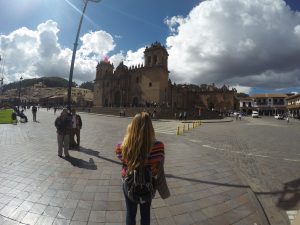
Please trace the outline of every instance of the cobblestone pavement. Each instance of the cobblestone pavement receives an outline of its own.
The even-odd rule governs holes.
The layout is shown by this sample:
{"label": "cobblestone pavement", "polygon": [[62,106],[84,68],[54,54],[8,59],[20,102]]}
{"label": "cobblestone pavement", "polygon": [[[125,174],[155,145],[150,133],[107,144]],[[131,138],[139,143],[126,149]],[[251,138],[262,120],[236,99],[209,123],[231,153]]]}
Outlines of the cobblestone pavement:
{"label": "cobblestone pavement", "polygon": [[271,224],[289,224],[288,217],[292,221],[300,208],[300,197],[299,193],[300,181],[299,177],[300,171],[300,154],[299,150],[300,126],[300,122],[296,120],[290,120],[290,123],[272,118],[263,118],[255,119],[246,117],[241,121],[233,121],[232,123],[203,125],[197,134],[186,135],[186,139],[191,141],[195,140],[209,152],[215,152],[225,159],[240,173],[244,180],[248,183],[265,210]]}
{"label": "cobblestone pavement", "polygon": [[[30,117],[30,123],[14,125],[0,125],[0,224],[35,224],[46,225],[50,224],[95,225],[119,225],[124,224],[125,216],[125,206],[121,189],[120,168],[121,166],[114,153],[114,145],[122,139],[130,119],[86,114],[81,114],[83,119],[82,140],[82,148],[78,151],[70,151],[72,158],[68,160],[57,157],[57,147],[54,123],[55,116],[52,111],[41,110],[37,114],[38,123],[34,123]],[[209,137],[205,138],[202,131],[209,131],[208,127],[213,127],[218,125],[204,125],[179,136],[163,132],[157,132],[157,138],[165,143],[166,149],[166,163],[165,167],[168,184],[171,192],[171,198],[163,200],[157,195],[152,204],[152,224],[157,225],[169,224],[182,225],[193,224],[202,225],[255,225],[263,225],[268,224],[263,211],[247,183],[243,180],[230,163],[217,151],[213,151],[201,145],[210,144]],[[176,126],[176,122],[154,122],[157,130],[172,129],[168,126]]]}

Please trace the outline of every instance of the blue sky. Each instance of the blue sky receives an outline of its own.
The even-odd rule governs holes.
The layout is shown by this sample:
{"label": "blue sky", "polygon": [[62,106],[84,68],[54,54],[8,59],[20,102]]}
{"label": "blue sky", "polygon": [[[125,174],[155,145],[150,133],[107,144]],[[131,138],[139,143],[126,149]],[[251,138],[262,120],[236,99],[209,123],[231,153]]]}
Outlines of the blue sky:
{"label": "blue sky", "polygon": [[[300,63],[297,62],[300,55],[300,2],[293,0],[263,0],[259,1],[243,0],[211,0],[202,2],[198,0],[159,0],[150,1],[142,0],[103,0],[98,3],[89,2],[84,21],[82,27],[75,66],[74,79],[79,82],[93,80],[95,76],[95,66],[106,54],[115,65],[122,61],[128,66],[143,62],[143,50],[145,46],[157,41],[166,46],[169,53],[169,63],[170,77],[173,81],[185,83],[215,83],[220,86],[224,84],[252,94],[257,93],[284,92],[300,92]],[[82,0],[12,0],[8,1],[0,0],[0,36],[0,53],[3,59],[0,65],[0,76],[4,76],[6,83],[19,79],[21,75],[26,78],[45,76],[57,76],[68,77],[69,63],[83,2]]]}
{"label": "blue sky", "polygon": [[[177,15],[187,15],[193,7],[199,4],[199,0],[174,1],[166,0],[156,0],[150,1],[142,0],[103,0],[98,3],[89,2],[86,14],[88,18],[84,20],[81,30],[81,34],[97,30],[104,30],[112,35],[116,37],[117,46],[115,52],[122,50],[137,49],[143,46],[148,45],[156,40],[164,43],[170,32],[168,28],[164,23],[165,18]],[[62,45],[71,48],[73,45],[80,17],[80,13],[75,8],[81,10],[83,7],[83,0],[14,0],[6,1],[0,0],[0,13],[2,18],[8,18],[5,20],[0,20],[1,33],[8,33],[23,26],[34,29],[41,23],[50,19],[56,21],[60,30],[58,37]]]}

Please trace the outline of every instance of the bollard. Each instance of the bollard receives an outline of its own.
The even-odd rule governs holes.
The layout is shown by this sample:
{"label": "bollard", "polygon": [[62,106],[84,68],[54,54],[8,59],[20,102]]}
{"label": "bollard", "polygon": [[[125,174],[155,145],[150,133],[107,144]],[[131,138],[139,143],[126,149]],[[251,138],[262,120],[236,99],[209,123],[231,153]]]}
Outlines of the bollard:
{"label": "bollard", "polygon": [[177,128],[176,135],[179,135],[180,133],[180,127],[178,126]]}
{"label": "bollard", "polygon": [[189,132],[189,123],[187,129]]}
{"label": "bollard", "polygon": [[195,128],[194,123],[193,121],[192,125],[193,123],[193,128]]}
{"label": "bollard", "polygon": [[183,124],[183,132],[185,132],[185,124]]}

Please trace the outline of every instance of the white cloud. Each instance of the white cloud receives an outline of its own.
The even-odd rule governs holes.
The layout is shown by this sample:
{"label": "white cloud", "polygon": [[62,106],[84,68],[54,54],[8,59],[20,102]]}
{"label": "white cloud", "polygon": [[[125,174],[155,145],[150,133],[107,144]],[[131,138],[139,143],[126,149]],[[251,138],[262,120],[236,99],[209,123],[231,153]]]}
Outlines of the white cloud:
{"label": "white cloud", "polygon": [[[36,30],[31,30],[25,27],[16,30],[6,35],[4,34],[0,34],[0,52],[4,61],[5,83],[18,80],[21,75],[25,78],[30,78],[46,76],[60,76],[68,79],[70,67],[70,63],[72,54],[72,50],[68,48],[62,48],[59,43],[58,36],[59,30],[58,25],[55,21],[49,20],[38,25]],[[115,48],[115,44],[112,36],[104,31],[88,32],[80,38],[81,42],[77,51],[74,72],[74,80],[81,81],[89,81],[95,79],[95,68],[98,61]]]}
{"label": "white cloud", "polygon": [[135,66],[139,64],[144,64],[144,55],[145,47],[141,47],[143,48],[140,48],[136,51],[135,52],[131,50],[127,51],[126,55],[122,52],[116,54],[110,57],[109,60],[115,65],[115,69],[119,64],[121,62],[123,62],[126,66],[130,67],[131,66]]}
{"label": "white cloud", "polygon": [[209,83],[213,82],[220,85],[225,84],[240,87],[250,87],[281,88],[293,86],[300,86],[300,13],[291,11],[283,0],[211,0],[202,2],[192,10],[187,17],[177,16],[164,21],[170,27],[171,34],[166,41],[169,54],[169,69],[173,80],[178,82],[203,83]]}
{"label": "white cloud", "polygon": [[235,88],[236,89],[238,93],[244,93],[249,94],[251,92],[252,88],[250,87],[235,85],[237,86],[233,86],[229,88]]}
{"label": "white cloud", "polygon": [[112,36],[108,33],[104,31],[98,31],[94,32],[90,32],[86,34],[82,37],[80,38],[83,44],[78,53],[85,57],[93,56],[94,58],[100,60],[98,59],[102,57],[115,48],[115,44]]}

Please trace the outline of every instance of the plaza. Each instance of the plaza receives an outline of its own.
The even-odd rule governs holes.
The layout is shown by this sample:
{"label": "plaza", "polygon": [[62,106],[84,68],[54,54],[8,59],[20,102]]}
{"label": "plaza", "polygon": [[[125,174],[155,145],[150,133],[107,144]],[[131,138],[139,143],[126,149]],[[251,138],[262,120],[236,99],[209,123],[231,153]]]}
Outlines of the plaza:
{"label": "plaza", "polygon": [[[206,123],[176,137],[176,129],[180,122],[172,120],[163,120],[153,121],[157,138],[164,142],[166,154],[165,171],[171,194],[170,198],[163,200],[157,194],[152,204],[152,224],[181,224],[214,225],[231,224],[240,225],[289,224],[289,220],[300,208],[298,193],[300,168],[299,141],[299,121],[291,119],[290,123],[269,118],[260,118],[256,119],[247,117],[239,121],[229,119],[215,123]],[[57,154],[56,131],[54,126],[55,114],[51,111],[40,109],[37,114],[38,123],[32,122],[31,112],[27,112],[29,123],[13,125],[0,125],[0,224],[49,224],[120,225],[125,223],[125,204],[121,187],[121,164],[115,155],[114,148],[115,144],[121,141],[131,118],[82,113],[83,127],[81,134],[81,150],[70,150],[71,159],[59,158]]]}

